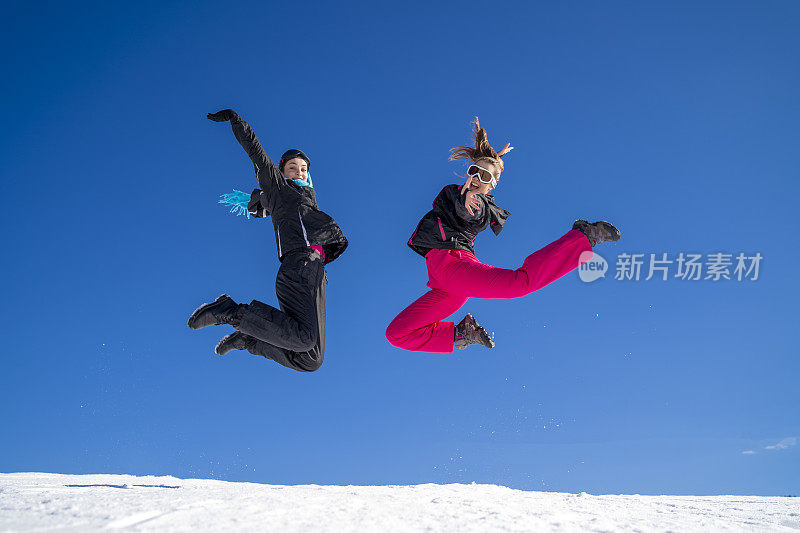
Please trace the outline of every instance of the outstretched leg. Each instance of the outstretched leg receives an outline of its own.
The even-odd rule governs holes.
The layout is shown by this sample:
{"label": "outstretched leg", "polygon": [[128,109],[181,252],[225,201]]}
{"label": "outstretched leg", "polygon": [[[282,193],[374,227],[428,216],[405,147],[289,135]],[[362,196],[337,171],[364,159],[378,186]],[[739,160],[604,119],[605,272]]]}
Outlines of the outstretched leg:
{"label": "outstretched leg", "polygon": [[579,266],[582,253],[592,249],[588,239],[581,231],[572,230],[559,239],[528,256],[521,267],[515,270],[505,269],[483,264],[470,252],[460,251],[435,250],[428,256],[429,286],[467,297],[488,298],[517,298],[538,290],[565,275]]}

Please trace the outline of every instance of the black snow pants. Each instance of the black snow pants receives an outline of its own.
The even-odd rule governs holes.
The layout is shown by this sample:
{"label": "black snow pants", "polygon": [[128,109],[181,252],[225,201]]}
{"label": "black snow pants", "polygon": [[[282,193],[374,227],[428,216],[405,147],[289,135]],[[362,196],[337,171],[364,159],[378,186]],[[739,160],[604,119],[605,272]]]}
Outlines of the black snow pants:
{"label": "black snow pants", "polygon": [[247,343],[247,349],[250,353],[268,358],[284,366],[305,372],[316,371],[321,365],[324,357],[326,312],[325,307],[325,289],[326,279],[323,259],[319,253],[310,248],[302,248],[285,253],[277,275],[276,290],[280,310],[256,300],[244,308],[237,330],[251,337]]}

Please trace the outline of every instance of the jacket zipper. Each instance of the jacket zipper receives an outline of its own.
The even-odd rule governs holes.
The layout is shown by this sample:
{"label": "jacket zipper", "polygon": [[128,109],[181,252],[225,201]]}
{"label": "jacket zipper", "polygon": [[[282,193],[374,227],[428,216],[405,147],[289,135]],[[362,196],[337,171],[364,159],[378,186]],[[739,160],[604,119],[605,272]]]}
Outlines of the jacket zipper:
{"label": "jacket zipper", "polygon": [[309,240],[308,242],[307,233],[305,227],[302,220],[302,216],[298,210],[298,218],[299,216],[301,226],[306,244],[306,245],[310,247],[311,246]]}

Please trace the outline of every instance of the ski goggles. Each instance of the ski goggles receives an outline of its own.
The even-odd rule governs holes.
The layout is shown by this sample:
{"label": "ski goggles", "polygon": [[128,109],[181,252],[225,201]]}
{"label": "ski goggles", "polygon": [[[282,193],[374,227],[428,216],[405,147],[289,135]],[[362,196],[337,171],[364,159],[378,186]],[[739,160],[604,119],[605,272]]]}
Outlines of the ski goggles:
{"label": "ski goggles", "polygon": [[477,177],[481,183],[487,184],[491,184],[492,188],[496,187],[498,179],[494,177],[492,172],[487,169],[476,164],[471,164],[467,171],[468,177]]}

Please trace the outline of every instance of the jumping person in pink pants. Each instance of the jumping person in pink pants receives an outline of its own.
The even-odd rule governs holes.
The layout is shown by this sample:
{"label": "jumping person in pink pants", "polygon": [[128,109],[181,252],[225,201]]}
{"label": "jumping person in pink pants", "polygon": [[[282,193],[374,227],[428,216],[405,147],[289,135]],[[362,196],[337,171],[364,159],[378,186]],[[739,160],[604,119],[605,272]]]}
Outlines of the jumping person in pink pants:
{"label": "jumping person in pink pants", "polygon": [[497,184],[504,167],[502,157],[514,148],[508,144],[498,153],[489,144],[487,135],[476,117],[474,121],[474,147],[460,146],[452,149],[450,160],[470,160],[464,185],[446,185],[433,202],[433,209],[422,218],[407,245],[425,258],[429,277],[427,286],[431,289],[401,312],[386,329],[386,337],[393,346],[413,351],[448,353],[475,343],[492,349],[494,340],[470,313],[458,325],[443,320],[463,306],[470,297],[485,298],[517,298],[538,290],[573,270],[592,257],[588,253],[597,243],[620,240],[620,232],[610,223],[601,221],[593,223],[582,220],[575,221],[572,229],[557,240],[528,256],[521,267],[515,270],[499,268],[481,263],[474,254],[473,245],[477,234],[489,227],[498,235],[510,213],[495,205],[493,196],[488,194]]}

